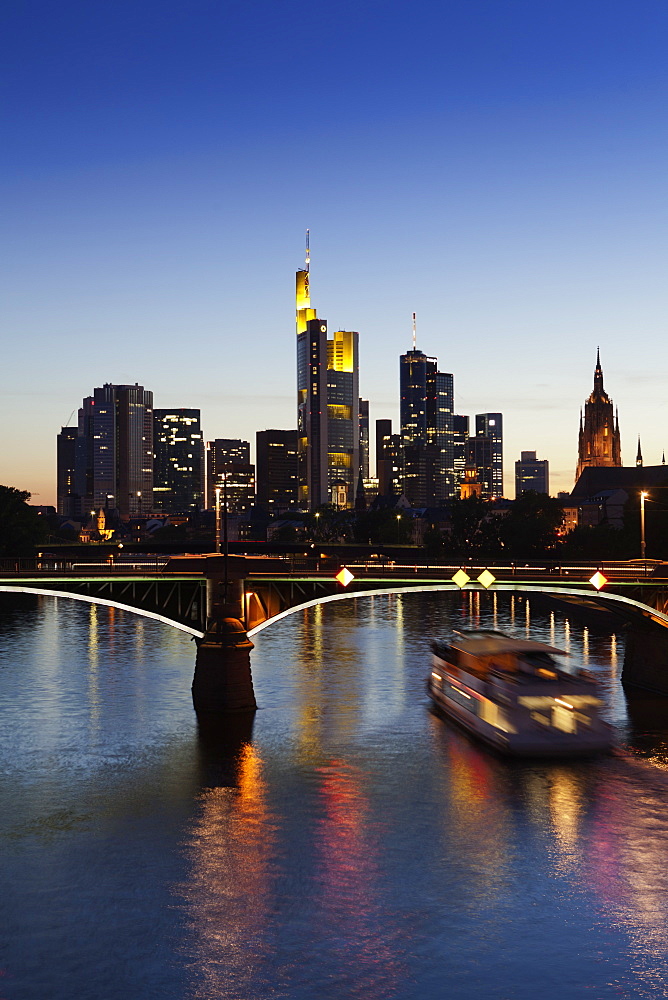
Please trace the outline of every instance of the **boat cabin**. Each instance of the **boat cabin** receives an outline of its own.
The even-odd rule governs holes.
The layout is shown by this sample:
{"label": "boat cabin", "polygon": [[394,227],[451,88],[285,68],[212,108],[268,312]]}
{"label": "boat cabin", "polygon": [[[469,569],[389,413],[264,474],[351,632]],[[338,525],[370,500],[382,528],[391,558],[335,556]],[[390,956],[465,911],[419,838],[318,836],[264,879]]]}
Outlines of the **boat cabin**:
{"label": "boat cabin", "polygon": [[563,651],[535,641],[514,638],[492,631],[461,631],[449,644],[438,640],[433,645],[434,654],[453,666],[483,678],[491,673],[516,674],[526,674],[541,679],[552,680],[557,678],[559,667],[554,658],[555,655],[568,655]]}

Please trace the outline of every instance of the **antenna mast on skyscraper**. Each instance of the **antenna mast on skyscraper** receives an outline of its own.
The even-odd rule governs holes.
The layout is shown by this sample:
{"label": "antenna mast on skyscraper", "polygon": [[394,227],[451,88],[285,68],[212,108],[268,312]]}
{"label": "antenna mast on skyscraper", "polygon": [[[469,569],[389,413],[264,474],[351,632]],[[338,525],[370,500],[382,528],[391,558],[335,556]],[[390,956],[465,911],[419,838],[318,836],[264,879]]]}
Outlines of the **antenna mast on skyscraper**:
{"label": "antenna mast on skyscraper", "polygon": [[309,243],[310,231],[308,228],[306,231],[306,257],[305,262],[306,266],[306,270],[309,271],[310,267],[310,247]]}
{"label": "antenna mast on skyscraper", "polygon": [[412,329],[413,351],[417,350],[416,349],[416,314],[417,313],[413,312],[412,317]]}

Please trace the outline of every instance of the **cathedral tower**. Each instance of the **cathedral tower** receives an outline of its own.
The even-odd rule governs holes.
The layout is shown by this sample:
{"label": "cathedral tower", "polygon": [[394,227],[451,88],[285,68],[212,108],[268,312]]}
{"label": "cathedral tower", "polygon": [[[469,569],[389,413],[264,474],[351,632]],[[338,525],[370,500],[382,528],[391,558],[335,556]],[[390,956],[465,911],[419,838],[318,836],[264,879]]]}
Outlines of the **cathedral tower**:
{"label": "cathedral tower", "polygon": [[579,437],[579,451],[576,482],[585,468],[607,466],[617,467],[622,465],[621,456],[620,435],[617,415],[613,413],[613,405],[603,386],[603,376],[598,349],[594,376],[594,388],[584,405],[584,421],[581,410]]}

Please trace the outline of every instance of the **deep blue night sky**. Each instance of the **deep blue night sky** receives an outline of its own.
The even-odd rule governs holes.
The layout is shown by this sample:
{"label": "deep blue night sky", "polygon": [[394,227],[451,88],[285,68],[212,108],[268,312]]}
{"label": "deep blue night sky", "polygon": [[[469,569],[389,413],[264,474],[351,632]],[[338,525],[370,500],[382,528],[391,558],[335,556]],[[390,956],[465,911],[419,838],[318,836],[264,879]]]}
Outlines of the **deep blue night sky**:
{"label": "deep blue night sky", "polygon": [[168,2],[7,3],[1,14],[4,256],[2,482],[35,491],[35,502],[54,502],[55,435],[94,384],[138,381],[154,391],[156,406],[201,406],[205,435],[254,438],[255,429],[295,426],[293,271],[303,260],[304,229],[311,228],[313,303],[331,327],[360,330],[362,393],[370,399],[372,420],[398,413],[398,354],[410,346],[411,312],[418,315],[418,345],[454,374],[457,412],[503,411],[507,482],[520,449],[534,449],[551,463],[552,492],[572,486],[579,407],[590,390],[598,344],[608,390],[619,408],[624,462],[632,465],[640,432],[646,464],[658,463],[668,443],[666,401],[666,138],[668,10],[663,2],[375,2]]}

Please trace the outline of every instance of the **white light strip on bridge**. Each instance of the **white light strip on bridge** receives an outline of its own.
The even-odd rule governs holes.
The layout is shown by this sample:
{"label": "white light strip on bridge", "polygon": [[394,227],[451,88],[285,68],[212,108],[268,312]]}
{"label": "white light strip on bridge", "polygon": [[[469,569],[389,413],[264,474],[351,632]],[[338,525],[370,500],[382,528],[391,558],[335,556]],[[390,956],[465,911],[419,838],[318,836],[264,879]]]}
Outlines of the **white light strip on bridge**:
{"label": "white light strip on bridge", "polygon": [[101,598],[79,595],[74,593],[28,587],[0,585],[0,592],[35,594],[42,596],[64,598],[76,600],[91,604],[96,604],[116,608],[143,617],[154,619],[198,638],[203,638],[204,632],[183,624],[159,614],[121,603]]}
{"label": "white light strip on bridge", "polygon": [[[600,598],[610,601],[629,605],[652,617],[657,623],[668,627],[668,616],[642,603],[620,595],[567,588],[552,589],[543,586],[498,582],[488,590],[481,585],[471,583],[466,586],[465,591],[475,590],[490,593],[494,591],[541,593],[557,598],[561,594],[583,598],[589,601]],[[251,637],[280,620],[300,611],[332,601],[354,599],[366,597],[417,592],[453,591],[462,592],[453,582],[443,584],[424,586],[412,586],[396,588],[387,588],[330,595],[312,600],[292,607],[270,618],[248,631],[247,636]]]}

